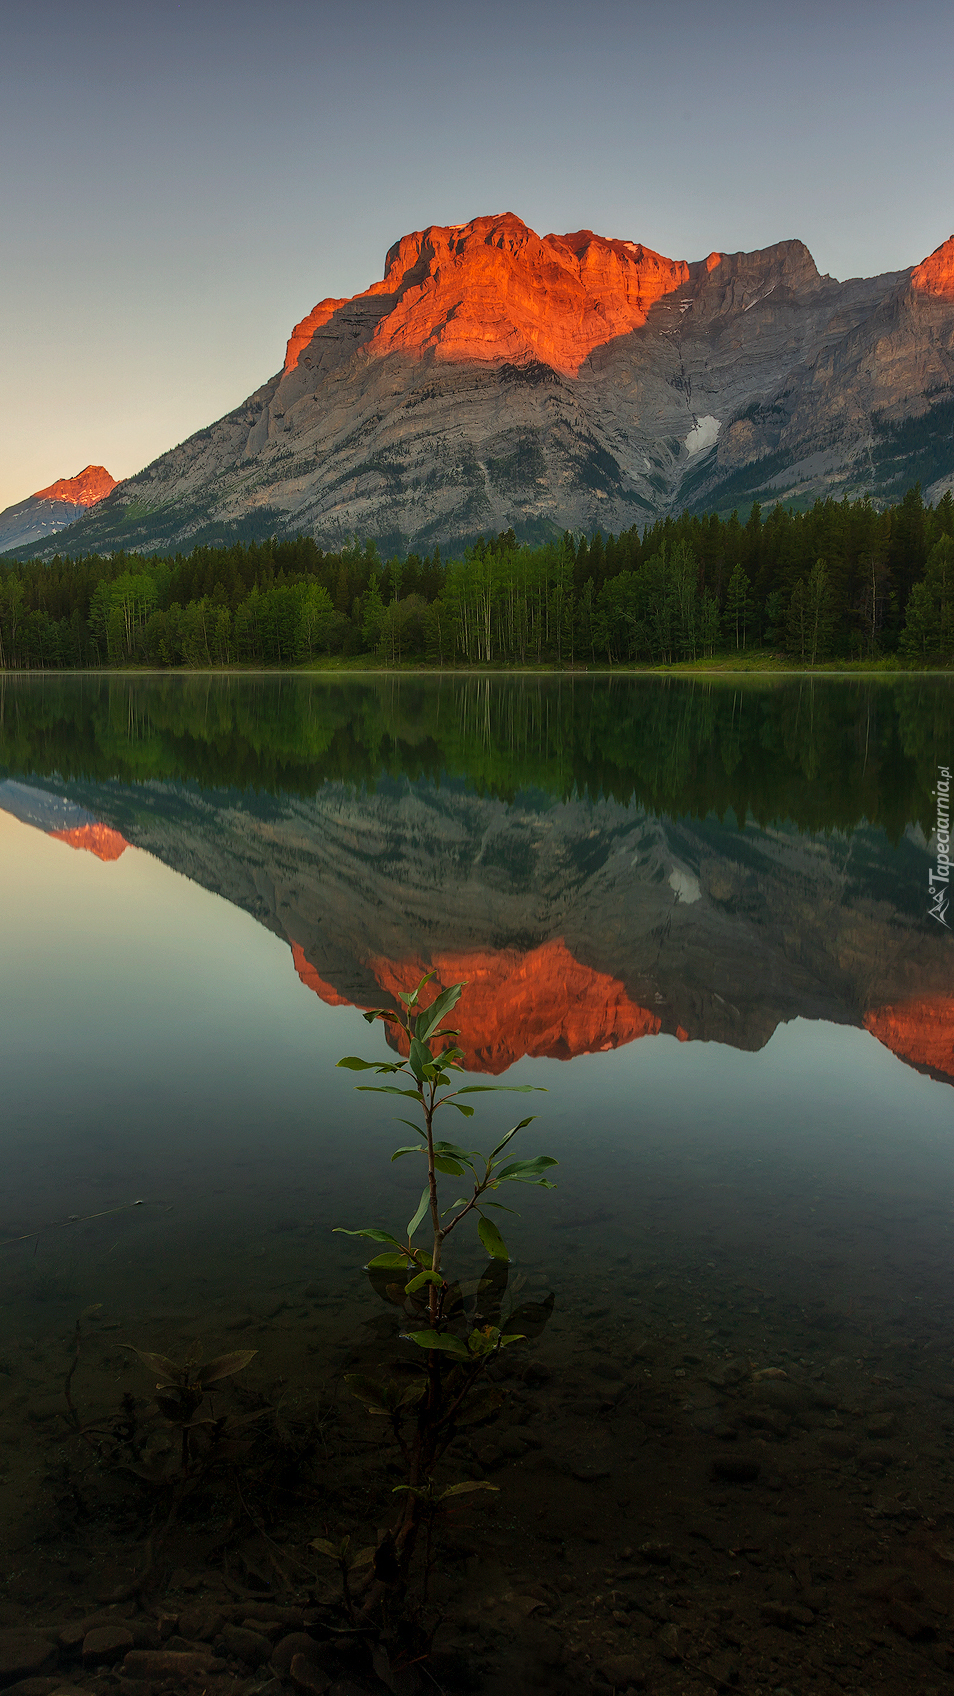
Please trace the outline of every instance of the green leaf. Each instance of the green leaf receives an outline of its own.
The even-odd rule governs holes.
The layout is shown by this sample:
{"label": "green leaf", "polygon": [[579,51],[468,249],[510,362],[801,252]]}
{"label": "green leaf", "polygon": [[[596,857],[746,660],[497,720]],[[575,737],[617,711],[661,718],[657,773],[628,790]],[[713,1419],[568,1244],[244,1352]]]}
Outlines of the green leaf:
{"label": "green leaf", "polygon": [[423,1192],[420,1204],[407,1229],[409,1242],[428,1211],[430,1199],[430,1190],[428,1185]]}
{"label": "green leaf", "polygon": [[367,1264],[367,1270],[405,1270],[408,1264],[408,1258],[405,1253],[399,1254],[382,1254],[371,1259]]}
{"label": "green leaf", "polygon": [[367,1023],[372,1023],[378,1020],[401,1023],[398,1016],[392,1009],[385,1009],[378,1008],[365,1011],[362,1016]]}
{"label": "green leaf", "polygon": [[422,978],[414,991],[410,992],[400,992],[399,999],[409,1008],[417,1004],[420,995],[425,985],[436,977],[436,971],[431,971]]}
{"label": "green leaf", "polygon": [[432,1057],[429,1051],[418,1038],[414,1037],[411,1042],[408,1062],[413,1073],[419,1082],[423,1080],[426,1068],[431,1065]]}
{"label": "green leaf", "polygon": [[340,1548],[326,1539],[317,1538],[310,1541],[310,1546],[318,1552],[333,1560],[338,1561],[341,1557],[341,1553]]}
{"label": "green leaf", "polygon": [[358,1091],[380,1093],[409,1097],[416,1100],[420,1099],[418,1089],[401,1089],[396,1086],[355,1086]]}
{"label": "green leaf", "polygon": [[442,1020],[458,1002],[465,985],[464,983],[457,983],[444,990],[429,1007],[418,1015],[415,1025],[415,1035],[422,1042],[426,1041]]}
{"label": "green leaf", "polygon": [[497,1181],[511,1180],[525,1182],[536,1182],[540,1173],[559,1164],[555,1158],[542,1155],[531,1160],[513,1162],[494,1174]]}
{"label": "green leaf", "polygon": [[258,1351],[254,1350],[242,1350],[221,1356],[201,1366],[196,1376],[195,1382],[203,1387],[232,1375],[246,1367]]}
{"label": "green leaf", "polygon": [[447,1487],[437,1499],[441,1501],[477,1491],[484,1490],[499,1493],[499,1488],[485,1481],[467,1481]]}
{"label": "green leaf", "polygon": [[435,1153],[434,1158],[434,1165],[436,1170],[446,1175],[463,1175],[464,1167],[457,1161],[449,1157]]}
{"label": "green leaf", "polygon": [[503,1239],[496,1225],[489,1219],[482,1216],[478,1225],[478,1236],[488,1253],[495,1259],[503,1261],[509,1261],[509,1255]]}
{"label": "green leaf", "polygon": [[351,1230],[339,1227],[335,1227],[332,1234],[344,1234],[354,1237],[360,1237],[391,1244],[395,1248],[400,1251],[402,1247],[401,1243],[391,1234],[375,1228],[368,1228],[357,1230]]}
{"label": "green leaf", "polygon": [[534,1121],[537,1115],[531,1115],[521,1120],[517,1125],[513,1127],[495,1148],[491,1152],[489,1159],[492,1161],[503,1149],[510,1140],[521,1130]]}
{"label": "green leaf", "polygon": [[475,1329],[470,1332],[467,1339],[468,1351],[472,1357],[479,1358],[486,1356],[494,1352],[498,1347],[500,1334],[498,1329],[491,1325]]}
{"label": "green leaf", "polygon": [[468,1361],[472,1358],[469,1350],[461,1339],[449,1333],[440,1333],[431,1329],[405,1333],[406,1340],[414,1341],[419,1347],[429,1350],[434,1349],[441,1350]]}
{"label": "green leaf", "polygon": [[405,1294],[411,1295],[428,1283],[441,1287],[443,1281],[440,1275],[429,1270],[420,1273],[405,1285]]}
{"label": "green leaf", "polygon": [[369,1546],[357,1553],[349,1563],[349,1566],[352,1570],[360,1566],[369,1565],[373,1562],[376,1552],[376,1546]]}
{"label": "green leaf", "polygon": [[[451,1105],[465,1117],[473,1117],[476,1109],[466,1104],[462,1104],[454,1100],[447,1099],[447,1104]],[[443,1102],[438,1105],[443,1105]]]}
{"label": "green leaf", "polygon": [[522,1086],[465,1086],[455,1093],[462,1094],[495,1092],[526,1093],[538,1092],[547,1093],[546,1089],[541,1086],[520,1085]]}
{"label": "green leaf", "polygon": [[520,1126],[513,1128],[491,1152],[487,1159],[488,1164],[490,1164],[517,1132]]}
{"label": "green leaf", "polygon": [[341,1059],[336,1063],[338,1068],[345,1068],[353,1071],[374,1070],[378,1062],[369,1062],[354,1056],[348,1056]]}
{"label": "green leaf", "polygon": [[391,1164],[402,1156],[412,1152],[421,1152],[425,1150],[426,1145],[422,1143],[420,1144],[401,1147],[392,1154],[391,1159]]}

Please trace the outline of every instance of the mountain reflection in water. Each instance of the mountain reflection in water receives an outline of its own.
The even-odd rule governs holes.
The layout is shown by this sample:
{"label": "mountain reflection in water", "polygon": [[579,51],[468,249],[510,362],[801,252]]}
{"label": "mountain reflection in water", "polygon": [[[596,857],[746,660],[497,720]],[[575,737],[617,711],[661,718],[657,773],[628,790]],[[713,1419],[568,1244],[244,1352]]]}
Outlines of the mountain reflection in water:
{"label": "mountain reflection in water", "polygon": [[466,978],[469,1065],[496,1074],[524,1055],[571,1058],[660,1033],[760,1050],[781,1022],[802,1017],[865,1028],[907,1062],[944,1080],[954,1080],[954,1005],[949,934],[926,917],[935,770],[954,745],[954,695],[945,680],[707,682],[675,680],[423,679],[354,680],[208,678],[29,680],[0,686],[0,806],[73,846],[111,860],[130,842],[232,902],[289,943],[299,978],[329,1005],[376,1006],[430,970],[440,985]]}

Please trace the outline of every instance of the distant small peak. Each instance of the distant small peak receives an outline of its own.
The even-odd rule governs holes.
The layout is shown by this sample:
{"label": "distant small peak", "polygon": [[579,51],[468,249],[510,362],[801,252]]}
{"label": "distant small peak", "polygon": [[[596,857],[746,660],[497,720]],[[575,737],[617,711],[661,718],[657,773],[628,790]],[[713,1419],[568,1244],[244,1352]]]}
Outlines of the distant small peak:
{"label": "distant small peak", "polygon": [[93,822],[74,827],[48,832],[52,838],[65,843],[75,849],[88,851],[104,862],[115,861],[124,853],[129,844],[125,838],[114,829],[100,822]]}
{"label": "distant small peak", "polygon": [[954,299],[954,235],[952,235],[914,269],[909,280],[914,290],[948,299]]}
{"label": "distant small peak", "polygon": [[90,508],[105,498],[117,486],[117,482],[103,466],[89,465],[73,477],[60,479],[40,491],[36,491],[33,498],[58,500]]}

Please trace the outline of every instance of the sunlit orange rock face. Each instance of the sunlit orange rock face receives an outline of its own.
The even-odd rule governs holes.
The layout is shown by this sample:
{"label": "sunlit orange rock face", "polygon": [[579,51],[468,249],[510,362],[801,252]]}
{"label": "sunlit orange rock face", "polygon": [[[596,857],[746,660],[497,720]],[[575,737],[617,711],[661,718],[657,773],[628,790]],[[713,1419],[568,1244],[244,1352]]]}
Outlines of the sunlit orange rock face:
{"label": "sunlit orange rock face", "polygon": [[117,831],[101,823],[90,823],[61,831],[52,831],[48,834],[55,839],[66,843],[71,847],[91,852],[102,861],[116,861],[129,845],[125,838]]}
{"label": "sunlit orange rock face", "polygon": [[325,325],[339,308],[347,303],[347,296],[340,299],[327,298],[318,303],[311,312],[295,326],[288,341],[284,366],[285,371],[293,370],[297,367],[300,354],[307,347],[316,331]]}
{"label": "sunlit orange rock face", "polygon": [[[385,278],[354,300],[391,296],[393,303],[371,330],[363,348],[372,357],[397,352],[419,357],[430,351],[439,361],[492,364],[538,361],[574,376],[594,349],[643,325],[654,302],[690,281],[688,263],[669,260],[638,244],[600,237],[589,231],[540,238],[513,214],[475,219],[463,226],[432,227],[405,237],[387,254]],[[293,370],[312,336],[345,302],[326,299],[292,331],[284,369]]]}
{"label": "sunlit orange rock face", "polygon": [[303,984],[317,994],[326,1005],[339,1006],[351,1005],[348,998],[342,995],[317,972],[307,959],[303,950],[299,944],[292,942],[293,960],[297,974]]}
{"label": "sunlit orange rock face", "polygon": [[930,294],[954,301],[954,234],[929,256],[913,270],[910,281],[913,289]]}
{"label": "sunlit orange rock face", "polygon": [[[618,980],[580,964],[558,939],[526,952],[515,949],[434,956],[428,963],[416,958],[397,962],[378,957],[366,962],[385,995],[394,1001],[431,970],[436,974],[434,993],[456,982],[467,981],[463,1042],[469,1068],[498,1075],[524,1056],[567,1059],[582,1054],[608,1050],[660,1031],[660,1020],[651,1012],[633,1003]],[[292,951],[299,978],[330,1005],[346,1005],[346,999],[321,979],[296,943]]]}
{"label": "sunlit orange rock face", "polygon": [[89,465],[74,477],[60,479],[44,489],[35,492],[34,498],[59,500],[85,507],[91,507],[99,503],[117,486],[117,482],[104,467]]}
{"label": "sunlit orange rock face", "polygon": [[954,997],[934,996],[913,999],[871,1011],[864,1018],[865,1027],[881,1042],[905,1061],[940,1078],[954,1080]]}

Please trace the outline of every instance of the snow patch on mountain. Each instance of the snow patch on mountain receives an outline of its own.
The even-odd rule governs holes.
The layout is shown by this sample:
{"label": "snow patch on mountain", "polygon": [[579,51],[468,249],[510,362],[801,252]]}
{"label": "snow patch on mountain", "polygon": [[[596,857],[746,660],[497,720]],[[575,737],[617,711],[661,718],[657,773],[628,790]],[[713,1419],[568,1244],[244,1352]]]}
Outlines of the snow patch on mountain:
{"label": "snow patch on mountain", "polygon": [[694,426],[685,439],[686,452],[692,456],[713,446],[717,439],[722,421],[712,416],[707,415],[696,419]]}

